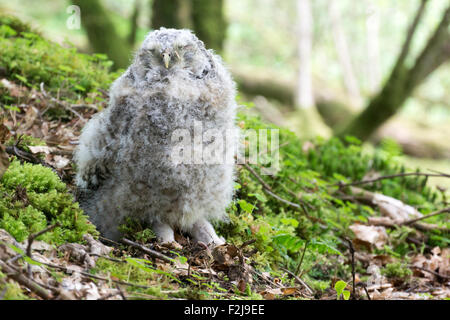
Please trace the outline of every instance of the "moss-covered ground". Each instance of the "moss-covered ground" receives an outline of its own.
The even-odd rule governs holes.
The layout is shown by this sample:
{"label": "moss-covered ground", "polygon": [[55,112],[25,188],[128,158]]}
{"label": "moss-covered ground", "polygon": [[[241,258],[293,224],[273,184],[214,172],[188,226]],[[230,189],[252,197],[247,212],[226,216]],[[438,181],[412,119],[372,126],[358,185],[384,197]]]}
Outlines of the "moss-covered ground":
{"label": "moss-covered ground", "polygon": [[[410,225],[377,226],[386,232],[387,238],[381,246],[361,239],[349,228],[356,224],[369,226],[370,218],[380,216],[380,207],[355,193],[346,183],[370,178],[416,171],[403,165],[401,151],[396,144],[388,140],[377,149],[368,151],[352,136],[342,140],[336,138],[301,141],[290,131],[263,122],[257,117],[247,115],[246,109],[252,108],[241,101],[242,108],[237,122],[242,129],[262,129],[279,130],[279,149],[262,154],[263,163],[238,165],[235,197],[228,210],[230,221],[216,225],[218,231],[227,241],[226,253],[198,249],[183,235],[178,235],[183,249],[162,248],[154,242],[153,233],[138,221],[129,221],[121,228],[128,238],[161,251],[174,261],[168,264],[145,255],[140,251],[118,243],[108,257],[99,258],[95,266],[85,272],[128,284],[121,286],[125,297],[136,299],[293,299],[336,298],[334,285],[339,279],[351,284],[353,268],[359,282],[366,283],[372,275],[368,270],[370,265],[377,265],[386,279],[403,279],[402,286],[394,289],[400,291],[413,282],[420,291],[426,286],[432,294],[437,287],[447,292],[434,296],[444,299],[448,293],[448,270],[438,269],[428,270],[441,275],[433,278],[411,267],[418,257],[428,260],[438,256],[445,260],[449,242],[448,232],[449,224],[446,214],[436,215],[423,221],[430,228],[425,229]],[[67,157],[73,149],[69,140],[48,133],[53,127],[77,137],[82,126],[80,118],[90,118],[92,110],[79,109],[78,115],[72,112],[46,112],[49,95],[65,104],[104,104],[107,98],[104,93],[118,74],[109,72],[110,63],[105,56],[80,54],[73,48],[64,48],[43,38],[21,22],[11,17],[0,17],[0,78],[14,84],[19,93],[4,84],[0,84],[0,100],[3,123],[0,132],[2,145],[19,148],[31,155],[29,146],[36,145],[36,139],[52,146],[65,146]],[[75,201],[71,179],[75,170],[71,163],[57,169],[31,163],[19,155],[9,155],[9,166],[0,179],[0,228],[6,230],[19,242],[55,223],[60,225],[37,239],[56,246],[70,242],[85,244],[84,233],[100,236]],[[447,207],[448,194],[429,185],[428,177],[413,175],[382,179],[357,186],[364,190],[389,196],[413,207],[425,215]],[[4,273],[0,273],[0,294],[2,299],[19,299],[36,298]],[[264,175],[264,168],[275,163],[274,151],[278,151],[280,168],[274,175]],[[51,163],[57,158],[51,154],[39,156],[42,161]],[[30,107],[38,109],[42,115],[30,119]],[[64,272],[52,269],[55,279],[63,279]],[[351,249],[356,249],[355,264],[351,263]],[[63,182],[58,175],[62,172],[67,175]],[[19,145],[17,132],[23,133]],[[42,124],[37,130],[32,124]],[[38,92],[38,98],[29,98]],[[421,264],[429,269],[431,264]],[[357,298],[366,298],[361,293]]]}

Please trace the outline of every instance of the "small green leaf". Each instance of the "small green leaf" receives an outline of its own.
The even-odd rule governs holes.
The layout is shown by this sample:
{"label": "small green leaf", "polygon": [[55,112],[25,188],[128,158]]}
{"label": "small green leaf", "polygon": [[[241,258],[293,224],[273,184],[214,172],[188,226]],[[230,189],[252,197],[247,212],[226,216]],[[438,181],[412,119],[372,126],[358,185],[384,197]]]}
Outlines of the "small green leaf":
{"label": "small green leaf", "polygon": [[350,291],[346,290],[345,289],[342,293],[342,294],[344,298],[344,300],[349,300],[350,296]]}
{"label": "small green leaf", "polygon": [[256,207],[242,199],[238,201],[238,203],[242,210],[243,210],[247,213],[252,213],[252,211]]}
{"label": "small green leaf", "polygon": [[24,77],[17,74],[15,74],[15,77],[21,81],[26,84],[28,84],[27,79]]}
{"label": "small green leaf", "polygon": [[335,285],[335,289],[338,295],[340,295],[343,291],[347,285],[347,283],[341,280],[337,281]]}

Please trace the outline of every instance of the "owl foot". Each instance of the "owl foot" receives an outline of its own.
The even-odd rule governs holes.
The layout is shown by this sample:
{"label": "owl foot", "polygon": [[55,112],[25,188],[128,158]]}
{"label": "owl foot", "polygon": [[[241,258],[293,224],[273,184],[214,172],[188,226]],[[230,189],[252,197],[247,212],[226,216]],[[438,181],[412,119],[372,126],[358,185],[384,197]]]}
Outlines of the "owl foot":
{"label": "owl foot", "polygon": [[163,244],[169,244],[175,242],[173,229],[167,224],[160,222],[154,222],[152,226],[152,231],[156,234],[157,238],[158,241]]}
{"label": "owl foot", "polygon": [[218,246],[224,244],[225,240],[217,235],[211,223],[204,219],[201,219],[194,224],[189,231],[195,242],[202,242],[208,245]]}

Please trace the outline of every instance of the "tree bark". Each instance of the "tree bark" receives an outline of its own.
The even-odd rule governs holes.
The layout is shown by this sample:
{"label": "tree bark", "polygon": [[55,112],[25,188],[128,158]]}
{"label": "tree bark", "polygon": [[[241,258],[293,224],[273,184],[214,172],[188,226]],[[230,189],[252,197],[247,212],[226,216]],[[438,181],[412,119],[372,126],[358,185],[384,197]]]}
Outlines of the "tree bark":
{"label": "tree bark", "polygon": [[79,6],[81,11],[81,22],[86,31],[91,47],[95,52],[107,54],[110,59],[114,62],[113,69],[124,68],[128,65],[130,57],[130,48],[127,41],[118,36],[114,25],[98,0],[72,0],[72,4]]}
{"label": "tree bark", "polygon": [[213,49],[220,53],[222,50],[226,34],[227,24],[224,14],[223,7],[223,0],[153,0],[152,9],[152,28],[157,29],[161,27],[172,28],[178,29],[183,28],[193,29],[197,37],[202,40],[207,48]]}
{"label": "tree bark", "polygon": [[128,38],[128,42],[131,48],[133,48],[136,41],[136,37],[138,26],[139,12],[141,8],[141,0],[135,0],[135,3],[132,15],[130,19],[130,32]]}
{"label": "tree bark", "polygon": [[450,33],[448,28],[450,23],[450,7],[447,8],[439,25],[412,67],[408,68],[405,63],[406,58],[410,50],[410,45],[414,34],[423,12],[425,5],[428,0],[423,0],[416,16],[409,30],[401,52],[388,80],[379,94],[373,98],[366,109],[354,119],[344,129],[339,132],[339,136],[351,135],[355,136],[363,140],[367,140],[382,124],[397,112],[412,93],[414,89],[424,81],[429,75],[450,58]]}
{"label": "tree bark", "polygon": [[226,35],[227,23],[224,15],[223,4],[223,0],[192,0],[192,16],[193,28],[198,38],[204,42],[207,48],[211,48],[220,53],[223,49],[224,42]]}
{"label": "tree bark", "polygon": [[161,27],[180,29],[183,28],[192,28],[191,13],[191,4],[192,0],[153,0],[151,3],[152,7],[151,16],[151,28],[155,29],[159,29]]}

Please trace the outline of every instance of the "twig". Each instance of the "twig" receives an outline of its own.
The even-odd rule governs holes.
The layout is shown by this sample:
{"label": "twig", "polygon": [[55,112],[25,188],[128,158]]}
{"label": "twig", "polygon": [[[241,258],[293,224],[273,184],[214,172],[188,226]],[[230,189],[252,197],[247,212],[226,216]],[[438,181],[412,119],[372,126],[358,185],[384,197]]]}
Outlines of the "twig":
{"label": "twig", "polygon": [[30,163],[35,164],[40,164],[45,167],[49,168],[58,175],[61,179],[63,178],[61,174],[52,166],[44,161],[36,157],[32,154],[24,150],[19,146],[18,145],[19,141],[13,146],[6,146],[5,151],[9,154],[15,156],[20,160]]}
{"label": "twig", "polygon": [[[72,105],[66,102],[53,97],[48,94],[47,93],[44,88],[44,84],[42,81],[40,84],[40,88],[44,98],[48,99],[53,102],[61,106],[67,110],[71,112],[77,116],[83,122],[87,122],[87,120],[79,113],[72,108]],[[45,110],[46,111],[48,108]]]}
{"label": "twig", "polygon": [[439,273],[422,267],[411,265],[408,266],[411,268],[415,268],[432,274],[442,279],[450,279],[450,277],[445,275],[439,274]]}
{"label": "twig", "polygon": [[123,285],[135,287],[147,289],[151,288],[155,287],[137,284],[119,280],[115,280],[110,278],[103,277],[92,274],[88,272],[80,271],[72,269],[70,269],[66,267],[40,261],[36,261],[38,262],[49,267],[57,269],[63,270],[65,273],[70,274],[74,272],[78,273],[86,277],[104,281],[108,282],[112,282]]}
{"label": "twig", "polygon": [[19,271],[0,260],[0,266],[4,273],[5,273],[9,275],[16,281],[29,289],[40,297],[44,299],[48,300],[53,298],[52,294],[41,286],[32,280],[28,278],[19,272]]}
{"label": "twig", "polygon": [[428,169],[429,171],[434,172],[438,174],[442,175],[442,177],[446,177],[450,178],[450,174],[449,174],[439,171],[432,169]]}
{"label": "twig", "polygon": [[115,262],[122,263],[126,263],[126,261],[124,260],[114,258],[104,255],[94,253],[90,253],[89,255],[98,257],[102,258]]}
{"label": "twig", "polygon": [[309,243],[309,240],[306,240],[305,243],[301,258],[299,263],[296,269],[295,274],[298,275],[300,270],[301,266],[302,265],[306,250]]}
{"label": "twig", "polygon": [[442,209],[429,214],[421,217],[409,220],[406,221],[401,224],[404,225],[408,225],[413,224],[421,220],[423,220],[433,216],[439,215],[443,213],[450,213],[450,207],[448,207],[443,209]]}
{"label": "twig", "polygon": [[121,296],[123,300],[127,300],[127,299],[123,291],[118,284],[117,286],[116,284],[116,287],[119,291],[119,293]]}
{"label": "twig", "polygon": [[265,192],[269,194],[269,195],[282,202],[295,208],[299,209],[303,208],[300,205],[287,200],[273,193],[272,188],[258,175],[254,169],[250,167],[247,163],[243,163],[242,165],[261,183]]}
{"label": "twig", "polygon": [[282,267],[281,268],[281,269],[288,273],[291,276],[300,284],[307,290],[310,295],[314,295],[314,292],[312,288],[305,282],[296,275],[287,269]]}
{"label": "twig", "polygon": [[366,284],[364,282],[360,282],[356,285],[359,286],[363,287],[364,290],[369,301],[370,299],[371,301],[371,298],[368,292]]}
{"label": "twig", "polygon": [[[32,234],[28,237],[28,242],[26,252],[27,256],[32,259],[32,244],[35,239],[41,235],[55,228],[56,227],[60,226],[59,222],[54,224],[36,233]],[[27,269],[29,275],[31,278],[31,266],[32,265],[28,264]]]}
{"label": "twig", "polygon": [[166,262],[172,263],[174,260],[164,255],[159,252],[148,248],[142,245],[132,241],[125,238],[122,238],[121,241],[122,242],[125,244],[129,245],[136,248],[149,255],[155,258],[162,260]]}
{"label": "twig", "polygon": [[252,239],[250,240],[249,240],[243,243],[239,248],[239,250],[241,250],[247,246],[256,242],[256,239]]}
{"label": "twig", "polygon": [[354,256],[355,250],[354,248],[351,240],[347,238],[343,238],[348,242],[349,246],[349,249],[351,254],[352,272],[352,299],[354,300],[356,299],[355,292],[355,263]]}
{"label": "twig", "polygon": [[269,191],[271,191],[272,190],[270,186],[257,174],[255,170],[246,163],[243,163],[245,164],[241,164],[259,181],[262,184],[264,188],[265,188]]}
{"label": "twig", "polygon": [[436,174],[431,173],[415,172],[412,172],[408,173],[402,173],[389,175],[381,176],[377,178],[365,180],[351,182],[349,183],[342,183],[332,184],[329,186],[337,186],[341,188],[343,187],[359,185],[366,184],[374,183],[375,182],[386,179],[390,179],[399,177],[414,176],[438,177],[445,177],[450,178],[450,175],[445,174],[441,173],[434,173]]}
{"label": "twig", "polygon": [[120,246],[120,243],[117,242],[113,240],[106,238],[102,236],[99,236],[99,239],[110,243],[116,246]]}
{"label": "twig", "polygon": [[45,233],[52,230],[53,229],[60,226],[60,223],[56,223],[36,233],[32,234],[28,237],[28,242],[26,252],[28,257],[32,258],[32,244],[35,239]]}

